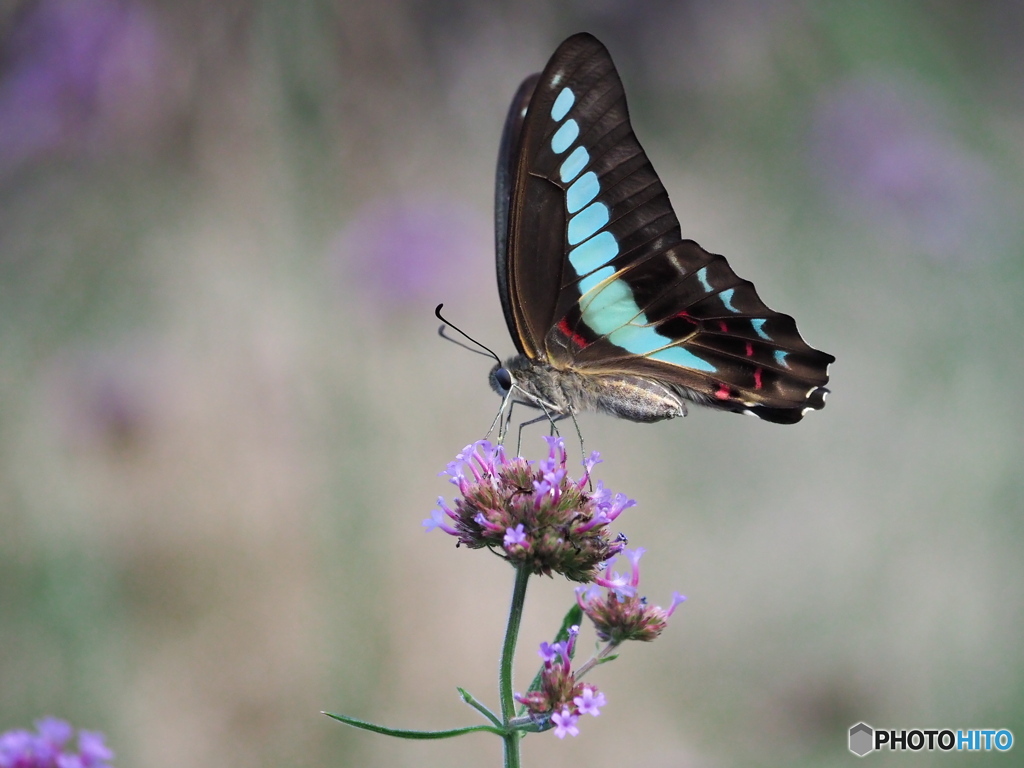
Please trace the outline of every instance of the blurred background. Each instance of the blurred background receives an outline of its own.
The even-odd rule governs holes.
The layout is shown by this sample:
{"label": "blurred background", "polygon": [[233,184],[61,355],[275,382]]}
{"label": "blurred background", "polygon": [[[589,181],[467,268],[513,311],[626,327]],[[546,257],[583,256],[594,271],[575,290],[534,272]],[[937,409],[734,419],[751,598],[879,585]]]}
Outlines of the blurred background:
{"label": "blurred background", "polygon": [[[807,342],[836,356],[828,408],[792,428],[696,409],[684,420],[646,427],[588,414],[579,420],[589,446],[605,456],[596,476],[640,501],[618,521],[633,545],[645,545],[643,592],[662,605],[676,588],[690,596],[658,643],[632,646],[592,676],[610,703],[574,740],[532,735],[525,743],[525,765],[824,766],[852,764],[845,731],[860,720],[885,728],[1009,728],[1024,739],[1024,516],[1021,324],[1024,320],[1024,5],[1014,0],[831,3],[788,0],[527,2],[88,0],[4,1],[0,17],[0,731],[49,713],[107,733],[121,766],[497,766],[500,742],[484,734],[435,743],[402,742],[353,730],[319,715],[325,709],[405,728],[446,728],[478,722],[454,692],[459,684],[496,707],[496,669],[512,572],[502,561],[419,527],[447,485],[436,472],[487,429],[499,402],[486,383],[489,362],[437,339],[434,306],[505,356],[513,351],[499,308],[493,271],[492,188],[498,140],[510,96],[568,34],[590,30],[610,48],[626,86],[636,131],[670,192],[685,234],[728,259],[772,308],[794,315]],[[516,675],[522,689],[573,596],[566,581],[533,580]],[[941,757],[874,754],[877,765],[930,765]],[[1013,753],[957,756],[958,765],[1012,764]],[[543,429],[526,433],[526,455],[541,455]]]}

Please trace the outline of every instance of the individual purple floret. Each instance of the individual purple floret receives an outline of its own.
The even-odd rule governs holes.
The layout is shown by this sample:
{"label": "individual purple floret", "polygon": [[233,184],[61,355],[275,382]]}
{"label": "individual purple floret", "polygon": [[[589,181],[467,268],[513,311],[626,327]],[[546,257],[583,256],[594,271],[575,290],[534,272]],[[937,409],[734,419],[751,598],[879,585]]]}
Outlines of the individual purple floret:
{"label": "individual purple floret", "polygon": [[575,726],[579,718],[579,714],[573,714],[568,707],[564,707],[561,711],[555,713],[550,717],[555,726],[554,730],[555,734],[559,739],[564,739],[565,735],[576,736],[579,734],[579,729]]}

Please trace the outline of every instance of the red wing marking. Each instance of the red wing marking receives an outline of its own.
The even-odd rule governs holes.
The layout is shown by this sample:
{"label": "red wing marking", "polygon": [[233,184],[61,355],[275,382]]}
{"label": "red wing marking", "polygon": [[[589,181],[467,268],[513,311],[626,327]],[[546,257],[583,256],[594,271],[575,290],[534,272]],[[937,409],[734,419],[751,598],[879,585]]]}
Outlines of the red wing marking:
{"label": "red wing marking", "polygon": [[577,346],[581,348],[587,346],[588,343],[585,338],[572,330],[569,326],[566,318],[563,317],[557,325],[558,329]]}
{"label": "red wing marking", "polygon": [[762,387],[762,369],[763,368],[759,367],[755,369],[754,373],[755,389],[760,390]]}
{"label": "red wing marking", "polygon": [[750,342],[746,342],[746,356],[750,357],[753,356],[753,348],[751,343]]}
{"label": "red wing marking", "polygon": [[715,393],[715,397],[722,400],[726,400],[730,398],[730,390],[728,386],[723,383],[720,387]]}

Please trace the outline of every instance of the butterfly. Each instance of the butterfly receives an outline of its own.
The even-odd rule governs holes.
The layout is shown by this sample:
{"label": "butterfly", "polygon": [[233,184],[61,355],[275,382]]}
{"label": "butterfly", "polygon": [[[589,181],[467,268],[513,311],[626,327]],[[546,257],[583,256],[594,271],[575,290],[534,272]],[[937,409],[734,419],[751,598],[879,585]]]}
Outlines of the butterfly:
{"label": "butterfly", "polygon": [[685,415],[687,401],[722,410],[755,415],[769,422],[789,424],[824,406],[831,356],[804,343],[792,317],[768,309],[750,282],[737,277],[723,256],[712,254],[682,235],[666,191],[631,128],[622,82],[604,45],[585,32],[568,38],[555,51],[543,72],[525,79],[512,101],[502,134],[496,180],[497,281],[504,315],[518,354],[491,369],[490,384],[505,399],[542,409],[552,421],[584,411],[599,411],[637,422],[652,422]]}

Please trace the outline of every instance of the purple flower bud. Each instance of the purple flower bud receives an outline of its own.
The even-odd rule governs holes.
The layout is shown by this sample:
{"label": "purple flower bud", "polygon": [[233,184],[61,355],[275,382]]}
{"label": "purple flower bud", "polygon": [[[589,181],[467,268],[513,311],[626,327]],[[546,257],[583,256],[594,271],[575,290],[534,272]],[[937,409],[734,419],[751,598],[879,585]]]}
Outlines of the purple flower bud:
{"label": "purple flower bud", "polygon": [[590,476],[594,468],[597,464],[603,462],[598,451],[593,451],[588,458],[584,459],[582,463],[584,467],[585,472],[579,483],[579,487],[582,488],[589,483]]}
{"label": "purple flower bud", "polygon": [[674,591],[672,601],[668,609],[665,609],[666,616],[671,616],[674,612],[677,606],[686,601],[686,596]]}

